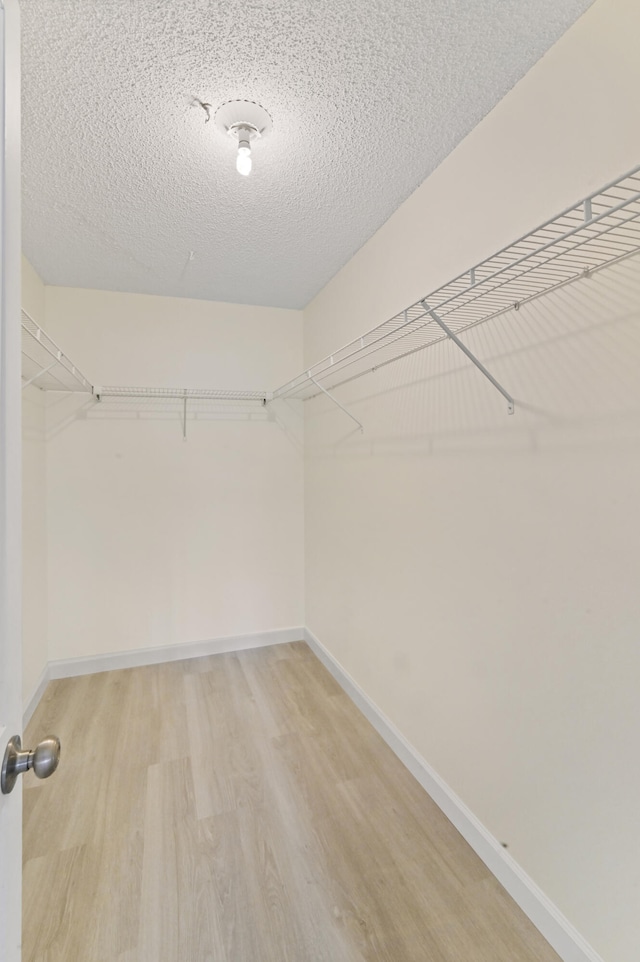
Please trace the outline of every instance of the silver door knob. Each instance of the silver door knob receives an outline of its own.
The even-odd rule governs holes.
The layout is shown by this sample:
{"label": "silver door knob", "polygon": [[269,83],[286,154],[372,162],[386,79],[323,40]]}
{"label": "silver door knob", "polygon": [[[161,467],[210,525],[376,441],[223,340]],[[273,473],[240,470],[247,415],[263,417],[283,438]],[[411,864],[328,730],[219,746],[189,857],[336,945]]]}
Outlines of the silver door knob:
{"label": "silver door knob", "polygon": [[58,767],[61,747],[59,738],[55,736],[49,736],[39,743],[34,750],[22,750],[21,739],[16,735],[9,740],[3,759],[0,782],[0,787],[3,794],[11,793],[18,776],[32,768],[37,778],[46,778],[53,774]]}

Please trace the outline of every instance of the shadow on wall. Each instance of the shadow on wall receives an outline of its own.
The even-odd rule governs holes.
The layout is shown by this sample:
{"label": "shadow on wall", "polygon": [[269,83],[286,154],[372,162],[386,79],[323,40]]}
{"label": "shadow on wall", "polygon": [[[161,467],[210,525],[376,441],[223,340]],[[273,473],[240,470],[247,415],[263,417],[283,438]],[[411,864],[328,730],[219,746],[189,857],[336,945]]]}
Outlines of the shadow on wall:
{"label": "shadow on wall", "polygon": [[397,455],[405,457],[498,449],[502,451],[530,449],[571,429],[572,443],[578,443],[581,431],[590,442],[640,431],[636,418],[640,410],[640,257],[636,257],[563,288],[468,331],[462,340],[516,400],[516,413],[509,417],[505,400],[452,342],[442,342],[336,389],[336,397],[365,424],[363,436],[325,396],[307,402],[308,455],[312,457]]}

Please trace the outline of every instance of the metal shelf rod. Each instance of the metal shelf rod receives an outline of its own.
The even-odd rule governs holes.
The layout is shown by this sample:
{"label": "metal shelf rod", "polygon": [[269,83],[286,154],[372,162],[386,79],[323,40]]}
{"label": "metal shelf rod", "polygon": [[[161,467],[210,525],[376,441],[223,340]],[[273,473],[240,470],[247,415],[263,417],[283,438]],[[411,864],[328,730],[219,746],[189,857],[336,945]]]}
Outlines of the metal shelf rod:
{"label": "metal shelf rod", "polygon": [[37,373],[26,381],[22,386],[23,390],[32,384],[34,384],[39,378],[48,373],[55,367],[57,362],[53,361],[50,365]]}
{"label": "metal shelf rod", "polygon": [[327,390],[312,377],[309,375],[311,381],[338,407],[360,427],[360,431],[364,433],[364,425],[343,405]]}
{"label": "metal shelf rod", "polygon": [[[510,415],[514,413],[514,407],[515,403],[512,397],[500,384],[479,360],[441,319],[435,311],[428,310],[436,324],[440,326],[445,333],[471,361],[506,399],[508,403],[508,412]],[[424,306],[428,309],[427,305]]]}
{"label": "metal shelf rod", "polygon": [[187,437],[187,393],[185,388],[184,394],[183,407],[183,441],[186,441]]}

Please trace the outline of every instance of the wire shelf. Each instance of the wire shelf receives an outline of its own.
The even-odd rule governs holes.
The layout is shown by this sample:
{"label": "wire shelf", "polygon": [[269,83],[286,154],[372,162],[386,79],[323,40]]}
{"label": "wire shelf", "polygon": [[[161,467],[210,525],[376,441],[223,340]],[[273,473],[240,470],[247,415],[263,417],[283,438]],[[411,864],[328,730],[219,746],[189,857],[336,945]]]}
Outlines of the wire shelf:
{"label": "wire shelf", "polygon": [[183,439],[187,439],[187,421],[198,417],[198,413],[192,410],[198,407],[197,402],[203,402],[210,411],[213,402],[222,402],[225,410],[234,410],[225,406],[230,402],[244,411],[255,411],[255,405],[259,404],[262,412],[268,401],[272,399],[272,393],[264,391],[256,391],[221,389],[173,388],[162,388],[135,386],[94,386],[94,393],[98,401],[105,399],[128,402],[130,407],[133,400],[136,409],[148,409],[146,405],[139,403],[149,399],[151,409],[162,409],[163,405],[158,403],[162,401],[168,402],[168,408],[175,408],[178,404],[182,412],[182,423]]}
{"label": "wire shelf", "polygon": [[640,251],[640,166],[581,201],[393,317],[318,362],[274,392],[274,397],[308,399],[445,339],[449,336],[435,319],[434,314],[456,335],[559,287],[577,280]]}
{"label": "wire shelf", "polygon": [[45,391],[92,393],[93,389],[90,382],[57,345],[39,326],[24,309],[21,313],[22,341],[22,368],[23,388],[31,384]]}
{"label": "wire shelf", "polygon": [[272,393],[265,391],[257,391],[214,389],[135,387],[107,386],[96,386],[93,391],[98,398],[162,399],[189,400],[203,400],[237,402],[257,402],[264,404],[272,398]]}

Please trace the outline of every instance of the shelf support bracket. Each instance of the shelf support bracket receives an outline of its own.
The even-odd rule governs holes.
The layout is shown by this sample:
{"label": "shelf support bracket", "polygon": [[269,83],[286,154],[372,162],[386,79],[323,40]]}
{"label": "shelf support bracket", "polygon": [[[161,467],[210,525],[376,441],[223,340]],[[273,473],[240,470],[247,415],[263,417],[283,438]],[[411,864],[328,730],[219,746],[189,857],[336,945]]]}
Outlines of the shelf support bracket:
{"label": "shelf support bracket", "polygon": [[186,388],[184,392],[183,407],[183,441],[187,441],[187,393]]}
{"label": "shelf support bracket", "polygon": [[426,301],[421,301],[425,310],[445,333],[469,359],[494,386],[499,392],[508,401],[508,414],[514,414],[515,403],[513,398],[494,377],[438,315],[434,310],[430,309]]}
{"label": "shelf support bracket", "polygon": [[359,426],[361,432],[364,433],[364,428],[361,422],[353,415],[327,390],[309,374],[308,377],[320,391],[321,391],[339,408]]}
{"label": "shelf support bracket", "polygon": [[22,385],[23,389],[24,389],[36,381],[55,367],[58,362],[55,359],[54,362],[45,368],[40,371]]}

